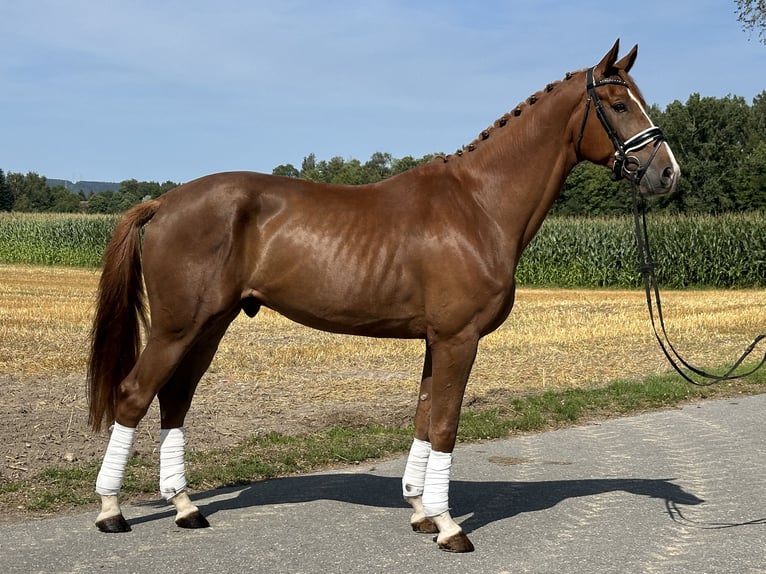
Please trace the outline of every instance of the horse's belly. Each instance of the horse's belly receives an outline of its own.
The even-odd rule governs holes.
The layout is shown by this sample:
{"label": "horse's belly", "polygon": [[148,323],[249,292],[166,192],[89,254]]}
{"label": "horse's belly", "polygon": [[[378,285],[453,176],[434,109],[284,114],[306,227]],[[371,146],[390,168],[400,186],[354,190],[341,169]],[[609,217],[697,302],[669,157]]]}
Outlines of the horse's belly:
{"label": "horse's belly", "polygon": [[262,266],[257,274],[258,278],[252,284],[252,294],[266,306],[295,321],[314,328],[332,332],[382,337],[419,338],[425,335],[425,325],[422,296],[416,282],[405,273],[391,269],[390,273],[378,272],[368,267],[338,265],[339,261],[331,262],[327,261],[322,265],[309,264],[297,268],[276,270],[266,275]]}
{"label": "horse's belly", "polygon": [[425,336],[425,321],[416,313],[407,311],[406,307],[400,307],[398,314],[392,306],[383,311],[373,304],[366,309],[340,305],[336,302],[330,305],[311,299],[300,299],[296,301],[282,302],[279,297],[276,301],[265,300],[265,305],[292,320],[310,327],[329,332],[376,337],[407,338],[421,338]]}

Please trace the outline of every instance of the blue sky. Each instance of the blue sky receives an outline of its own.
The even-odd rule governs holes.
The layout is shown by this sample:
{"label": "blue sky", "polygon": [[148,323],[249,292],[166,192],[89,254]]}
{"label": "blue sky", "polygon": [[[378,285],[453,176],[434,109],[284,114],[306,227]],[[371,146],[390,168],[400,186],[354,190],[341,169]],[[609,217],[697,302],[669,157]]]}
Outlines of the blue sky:
{"label": "blue sky", "polygon": [[313,152],[321,160],[336,156],[366,160],[376,150],[398,157],[456,150],[519,101],[570,71],[597,63],[619,36],[623,53],[637,43],[640,52],[633,74],[649,103],[665,105],[693,94],[720,97],[731,94],[751,99],[766,89],[766,47],[742,30],[736,19],[734,0],[644,0],[632,4],[591,0],[457,1],[376,0],[372,1],[254,0],[28,0],[0,3],[0,169],[25,173],[31,170],[51,178],[115,181],[129,179],[182,182],[213,172],[241,169],[268,172],[283,162],[300,166],[303,157]]}

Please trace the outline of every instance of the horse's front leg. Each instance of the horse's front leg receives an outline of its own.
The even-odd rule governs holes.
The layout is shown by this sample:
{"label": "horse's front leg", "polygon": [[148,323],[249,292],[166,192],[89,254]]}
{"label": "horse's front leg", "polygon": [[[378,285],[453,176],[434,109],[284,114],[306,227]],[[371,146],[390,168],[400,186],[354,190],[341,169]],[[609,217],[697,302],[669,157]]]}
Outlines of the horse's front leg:
{"label": "horse's front leg", "polygon": [[413,510],[410,521],[413,531],[421,533],[438,533],[438,529],[433,521],[426,517],[423,507],[422,500],[427,464],[431,449],[428,433],[429,429],[432,386],[432,366],[430,345],[427,344],[423,370],[415,417],[415,436],[409,453],[402,481],[404,499],[412,506]]}
{"label": "horse's front leg", "polygon": [[[433,342],[430,346],[432,365],[431,377],[427,377],[425,368],[423,382],[430,378],[430,399],[426,398],[423,402],[430,401],[430,409],[420,405],[416,417],[416,439],[410,454],[404,480],[405,496],[414,507],[413,528],[420,531],[415,525],[420,524],[427,528],[430,522],[438,529],[437,543],[441,549],[454,552],[470,552],[475,548],[449,514],[449,484],[453,452],[456,440],[461,405],[467,381],[476,353],[478,337],[460,336]],[[412,476],[419,476],[427,445],[418,442],[429,444],[429,448],[423,476],[422,497],[407,497],[408,476],[407,469],[412,470]],[[427,418],[428,442],[424,441],[423,428]],[[426,522],[417,520],[421,513]],[[425,390],[421,384],[421,400]],[[411,476],[409,482],[414,483]]]}

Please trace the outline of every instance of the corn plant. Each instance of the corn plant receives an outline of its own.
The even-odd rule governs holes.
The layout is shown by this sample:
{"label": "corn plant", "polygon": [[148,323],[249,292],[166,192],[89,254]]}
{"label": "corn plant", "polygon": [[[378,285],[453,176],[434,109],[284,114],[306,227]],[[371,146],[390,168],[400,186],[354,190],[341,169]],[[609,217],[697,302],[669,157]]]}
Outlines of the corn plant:
{"label": "corn plant", "polygon": [[[650,244],[660,283],[668,288],[766,288],[766,212],[753,212],[744,214],[677,216],[657,216],[649,218]],[[638,261],[632,220],[628,218],[581,218],[549,217],[523,255],[517,273],[518,284],[525,286],[576,288],[636,288],[641,284],[637,267]],[[17,214],[0,214],[0,263],[89,267],[99,267],[105,247],[117,221],[117,216],[87,215]]]}
{"label": "corn plant", "polygon": [[[744,214],[730,214],[719,216],[658,216],[649,219],[649,240],[659,282],[668,288],[756,288],[766,286],[766,214],[761,212]],[[632,218],[554,218],[547,219],[522,257],[517,274],[518,283],[525,286],[634,288],[641,285]]]}
{"label": "corn plant", "polygon": [[11,214],[0,214],[0,262],[11,264],[55,265],[59,266],[96,267],[100,265],[103,252],[117,220],[114,216],[73,215],[65,214]]}

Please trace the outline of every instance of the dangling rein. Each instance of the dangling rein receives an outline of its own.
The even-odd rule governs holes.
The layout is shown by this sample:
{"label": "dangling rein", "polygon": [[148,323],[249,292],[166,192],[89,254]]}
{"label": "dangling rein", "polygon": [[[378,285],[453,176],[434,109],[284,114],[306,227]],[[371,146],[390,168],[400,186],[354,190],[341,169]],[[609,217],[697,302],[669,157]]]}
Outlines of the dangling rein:
{"label": "dangling rein", "polygon": [[[654,334],[667,359],[679,375],[690,383],[699,386],[709,386],[713,384],[745,377],[754,373],[766,364],[766,352],[758,365],[749,371],[742,373],[734,373],[754,350],[760,341],[766,338],[766,334],[758,335],[728,371],[722,375],[716,375],[693,366],[682,358],[671,343],[665,328],[659,289],[655,274],[655,264],[650,254],[646,219],[643,198],[639,192],[639,183],[654,159],[660,145],[666,140],[660,128],[653,126],[635,135],[623,142],[609,121],[597,92],[598,87],[610,84],[629,86],[624,80],[617,78],[605,78],[598,81],[594,80],[594,67],[587,71],[587,95],[585,111],[576,147],[577,156],[580,157],[579,149],[583,138],[591,103],[594,105],[598,118],[615,148],[614,163],[610,176],[612,180],[618,180],[625,176],[630,180],[632,189],[632,209],[634,217],[636,238],[640,262],[640,270],[645,288],[647,304]],[[629,154],[651,144],[655,146],[645,165],[641,165],[635,157]],[[693,380],[678,363],[703,380]],[[656,320],[654,299],[656,301]],[[661,327],[658,331],[657,321]]]}
{"label": "dangling rein", "polygon": [[[766,338],[766,334],[759,334],[737,360],[724,374],[718,375],[707,372],[690,364],[680,356],[670,341],[665,328],[659,289],[655,273],[655,265],[650,252],[647,228],[645,204],[638,191],[639,178],[631,178],[633,201],[632,209],[634,218],[636,239],[638,248],[640,265],[639,269],[643,279],[648,310],[654,334],[664,354],[677,373],[688,382],[697,386],[708,386],[721,382],[742,378],[753,374],[766,364],[766,351],[758,364],[750,370],[740,373],[735,372],[751,354],[759,343]],[[695,380],[683,371],[682,366],[702,380]],[[661,329],[656,328],[658,322]]]}

